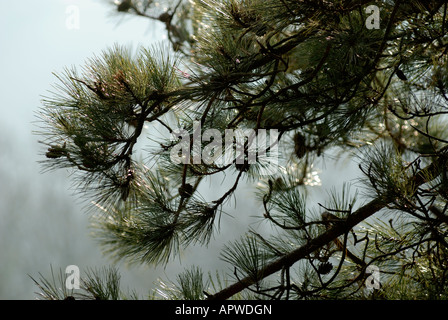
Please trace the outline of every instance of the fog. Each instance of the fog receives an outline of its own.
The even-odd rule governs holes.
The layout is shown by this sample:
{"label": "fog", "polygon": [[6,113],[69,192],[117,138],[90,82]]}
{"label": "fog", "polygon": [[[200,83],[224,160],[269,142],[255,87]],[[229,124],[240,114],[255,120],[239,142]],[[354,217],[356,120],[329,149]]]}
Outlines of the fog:
{"label": "fog", "polygon": [[[164,32],[162,26],[137,17],[119,22],[119,18],[110,16],[111,7],[103,1],[74,0],[70,1],[54,0],[43,1],[24,0],[20,1],[9,1],[7,9],[0,12],[0,241],[0,299],[35,299],[37,289],[30,277],[38,278],[40,273],[50,277],[50,266],[57,272],[69,265],[77,265],[82,272],[87,268],[113,265],[111,258],[103,255],[99,246],[89,233],[89,217],[82,202],[71,187],[69,172],[64,170],[42,173],[43,168],[37,161],[44,159],[44,148],[38,143],[39,137],[32,132],[38,130],[36,113],[41,105],[41,98],[47,94],[57,79],[51,73],[60,71],[67,66],[81,66],[89,58],[116,43],[136,47],[140,45],[148,45],[163,40]],[[174,279],[176,274],[193,263],[202,266],[205,271],[225,267],[219,259],[219,251],[225,243],[243,233],[254,215],[261,216],[262,212],[253,195],[254,188],[249,186],[238,190],[236,197],[239,206],[229,206],[228,211],[233,217],[225,216],[222,221],[222,228],[208,248],[192,247],[182,253],[181,259],[175,259],[165,267],[143,266],[129,266],[122,262],[117,265],[122,276],[122,290],[134,289],[142,296],[154,287],[158,277]],[[337,170],[327,171],[324,167],[320,177],[323,187],[316,187],[315,199],[323,198],[324,190],[341,184],[341,174],[345,180],[355,177],[350,165],[343,162]],[[79,10],[79,29],[70,29],[67,24],[67,7],[75,5]],[[207,193],[220,197],[226,190],[218,178],[208,184]]]}

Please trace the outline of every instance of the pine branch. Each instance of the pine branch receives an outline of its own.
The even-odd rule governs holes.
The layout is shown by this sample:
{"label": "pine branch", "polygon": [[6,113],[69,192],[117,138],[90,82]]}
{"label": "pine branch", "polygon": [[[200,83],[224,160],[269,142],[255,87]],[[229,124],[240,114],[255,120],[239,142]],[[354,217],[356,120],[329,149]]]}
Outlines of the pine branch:
{"label": "pine branch", "polygon": [[[333,297],[335,292],[362,280],[364,271],[354,279],[346,274],[354,269],[342,265],[346,257],[363,269],[374,261],[392,263],[387,272],[425,282],[428,275],[409,275],[399,270],[422,260],[437,280],[437,267],[445,273],[446,227],[446,149],[437,150],[448,141],[442,121],[446,113],[446,59],[448,48],[444,45],[447,5],[440,11],[443,1],[431,1],[430,5],[420,1],[383,1],[382,15],[388,26],[379,30],[365,30],[363,7],[372,1],[254,0],[247,1],[173,0],[172,7],[158,15],[153,0],[122,0],[116,10],[164,22],[171,43],[189,69],[188,74],[177,67],[177,62],[158,51],[162,59],[156,59],[154,51],[144,50],[133,60],[129,51],[118,47],[91,61],[82,76],[68,71],[52,100],[46,100],[42,119],[49,125],[46,157],[51,168],[72,167],[79,172],[80,190],[94,197],[95,204],[108,215],[100,227],[100,239],[119,257],[147,263],[165,263],[182,248],[193,243],[207,244],[214,230],[216,214],[240,186],[242,176],[258,177],[258,165],[175,164],[169,158],[169,151],[177,144],[164,139],[155,177],[133,158],[145,124],[158,122],[172,135],[171,114],[184,128],[191,129],[192,121],[199,120],[203,129],[279,129],[278,143],[285,142],[293,164],[287,179],[269,180],[269,191],[263,198],[266,220],[285,233],[269,241],[255,233],[225,250],[221,257],[235,266],[236,284],[214,288],[216,295],[205,294],[210,299],[227,299],[247,292],[274,299],[296,293],[298,297]],[[300,192],[312,160],[332,147],[362,146],[370,151],[362,169],[377,197],[352,213],[352,203],[335,200],[323,209],[347,217],[334,223],[323,220],[306,221],[305,199]],[[385,208],[398,210],[417,227],[410,231],[385,225],[375,226],[373,244],[365,233],[366,245],[361,259],[347,249],[347,240],[350,230],[358,243],[353,227]],[[197,190],[202,177],[229,172],[236,173],[234,183],[220,198],[212,202],[201,201]],[[198,269],[182,274],[170,298],[202,299],[206,288]],[[118,279],[112,272],[109,278],[93,274],[85,281],[89,298],[117,298]],[[61,294],[50,281],[37,283],[45,296],[52,299]],[[298,261],[302,277],[299,288],[290,277],[289,268]],[[265,278],[280,271],[281,284],[266,288]],[[394,144],[399,153],[376,149],[377,141]],[[342,253],[336,272],[329,260],[337,249]],[[402,248],[413,248],[412,256],[402,263],[395,254],[405,254]],[[421,171],[420,161],[426,164],[429,158],[434,162]],[[247,277],[240,280],[240,269]],[[423,244],[429,246],[422,255]],[[427,188],[418,187],[430,181]],[[341,274],[347,277],[338,283]],[[411,164],[403,165],[410,158]]]}
{"label": "pine branch", "polygon": [[[386,207],[387,203],[384,203],[383,199],[378,198],[371,201],[357,210],[345,220],[332,226],[329,230],[311,240],[306,244],[276,260],[259,270],[257,276],[249,276],[218,292],[207,297],[208,300],[224,300],[230,298],[235,294],[247,288],[255,283],[254,279],[262,279],[285,268],[290,266],[300,260],[305,258],[317,250],[341,236],[347,233],[358,224],[376,213]],[[426,178],[428,175],[434,177],[439,175],[441,169],[434,162],[417,173],[413,178],[414,182],[417,187],[428,182]]]}

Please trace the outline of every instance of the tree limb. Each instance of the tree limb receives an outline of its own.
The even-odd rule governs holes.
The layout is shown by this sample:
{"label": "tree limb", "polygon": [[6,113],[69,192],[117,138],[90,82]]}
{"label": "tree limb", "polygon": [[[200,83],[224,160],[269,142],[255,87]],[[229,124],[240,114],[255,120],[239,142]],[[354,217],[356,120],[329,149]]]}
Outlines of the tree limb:
{"label": "tree limb", "polygon": [[[358,224],[382,209],[387,205],[382,198],[376,198],[357,210],[345,220],[341,220],[341,222],[336,224],[319,236],[311,240],[306,244],[298,248],[267,265],[259,271],[257,277],[250,276],[246,277],[213,295],[207,297],[208,300],[224,300],[229,298],[241,291],[254,284],[254,278],[261,279],[281,270],[285,267],[288,267],[309,255],[340,236],[348,232]],[[412,179],[417,187],[425,183],[429,182],[426,177],[434,177],[440,174],[440,167],[436,163],[432,163],[417,173]]]}

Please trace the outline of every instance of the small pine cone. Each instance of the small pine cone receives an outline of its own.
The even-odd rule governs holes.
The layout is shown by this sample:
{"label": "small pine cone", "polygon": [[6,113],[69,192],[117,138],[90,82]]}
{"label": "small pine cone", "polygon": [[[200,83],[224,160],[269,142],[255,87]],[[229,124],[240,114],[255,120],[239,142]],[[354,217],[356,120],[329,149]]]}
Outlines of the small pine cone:
{"label": "small pine cone", "polygon": [[212,206],[206,206],[203,211],[203,214],[208,217],[209,217],[215,214],[216,210],[216,207]]}
{"label": "small pine cone", "polygon": [[58,146],[53,146],[49,147],[47,152],[46,153],[46,157],[49,158],[54,159],[59,158],[66,155],[67,154],[67,150],[65,149],[66,145],[65,142],[64,145],[62,147]]}
{"label": "small pine cone", "polygon": [[184,186],[179,187],[178,192],[179,190],[179,195],[183,198],[189,198],[193,195],[194,189],[192,185],[187,183],[188,184],[182,185]]}
{"label": "small pine cone", "polygon": [[296,133],[294,137],[294,145],[295,143],[294,151],[295,155],[300,159],[304,157],[306,153],[307,149],[306,145],[305,144],[305,138],[300,133]]}
{"label": "small pine cone", "polygon": [[282,190],[286,188],[287,186],[284,179],[283,179],[279,177],[274,181],[272,183],[272,189],[275,190]]}
{"label": "small pine cone", "polygon": [[130,0],[123,0],[117,7],[117,11],[120,12],[127,12],[132,6],[132,1]]}
{"label": "small pine cone", "polygon": [[57,154],[55,154],[49,151],[49,152],[46,153],[46,157],[48,158],[55,159],[61,157],[61,155]]}
{"label": "small pine cone", "polygon": [[50,147],[46,153],[46,157],[49,158],[54,159],[59,158],[65,155],[65,152],[62,150],[55,148]]}
{"label": "small pine cone", "polygon": [[330,262],[322,262],[324,263],[320,263],[317,269],[317,271],[318,273],[323,275],[327,274],[332,270],[333,266]]}
{"label": "small pine cone", "polygon": [[97,160],[90,154],[83,154],[82,164],[85,168],[89,169],[93,169],[97,167],[99,164]]}
{"label": "small pine cone", "polygon": [[172,15],[167,12],[163,12],[163,13],[159,15],[158,20],[164,23],[169,23],[171,21],[172,17]]}
{"label": "small pine cone", "polygon": [[396,71],[396,76],[397,74],[398,78],[404,81],[407,81],[408,80],[406,76],[402,70],[398,69]]}

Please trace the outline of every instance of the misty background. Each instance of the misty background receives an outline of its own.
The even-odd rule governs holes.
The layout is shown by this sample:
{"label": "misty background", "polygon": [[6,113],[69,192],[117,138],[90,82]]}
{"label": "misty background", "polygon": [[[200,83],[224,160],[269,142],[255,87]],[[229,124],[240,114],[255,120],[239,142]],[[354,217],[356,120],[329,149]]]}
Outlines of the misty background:
{"label": "misty background", "polygon": [[[37,288],[30,277],[39,278],[39,273],[47,277],[51,276],[50,266],[58,274],[61,268],[63,272],[68,265],[78,265],[82,277],[85,269],[113,265],[113,260],[103,255],[99,246],[89,232],[89,218],[84,206],[71,187],[69,172],[64,170],[42,173],[43,167],[37,162],[44,159],[45,148],[37,142],[41,138],[32,132],[39,130],[36,113],[41,106],[42,97],[48,94],[56,80],[52,72],[60,73],[64,67],[85,65],[86,60],[115,44],[128,45],[135,49],[138,45],[148,46],[166,40],[164,25],[133,15],[126,18],[112,14],[115,8],[103,0],[24,0],[3,2],[3,7],[0,13],[0,224],[0,299],[35,299]],[[180,258],[176,258],[166,266],[129,266],[122,262],[117,265],[122,278],[121,287],[124,291],[135,290],[142,298],[154,288],[158,279],[172,279],[185,268],[193,264],[201,266],[204,271],[219,269],[234,271],[219,260],[219,253],[224,244],[245,232],[249,224],[256,229],[263,213],[254,196],[256,182],[238,190],[235,197],[227,211],[232,217],[223,215],[221,230],[208,247],[189,247]],[[314,187],[313,202],[325,201],[326,191],[356,177],[353,163],[340,162],[337,168],[325,167],[323,162],[314,166],[322,171],[319,176],[322,185]],[[205,189],[212,198],[218,198],[228,190],[228,185],[221,185],[221,180],[217,178],[209,182]],[[74,5],[79,11],[79,29],[72,29],[68,23]]]}

